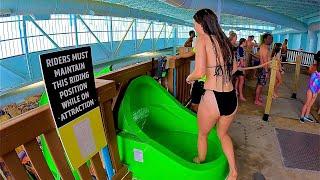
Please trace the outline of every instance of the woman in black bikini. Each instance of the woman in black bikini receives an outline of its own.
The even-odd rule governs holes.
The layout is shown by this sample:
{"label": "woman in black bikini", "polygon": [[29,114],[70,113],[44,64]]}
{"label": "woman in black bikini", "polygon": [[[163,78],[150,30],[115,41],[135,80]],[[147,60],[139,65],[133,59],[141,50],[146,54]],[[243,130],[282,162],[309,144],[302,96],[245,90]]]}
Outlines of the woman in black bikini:
{"label": "woman in black bikini", "polygon": [[209,9],[201,9],[193,16],[195,29],[199,34],[196,45],[195,64],[195,69],[187,78],[187,82],[190,83],[206,75],[206,81],[204,85],[205,92],[201,99],[197,115],[198,119],[199,132],[198,135],[198,156],[194,158],[194,162],[199,163],[203,162],[205,160],[207,152],[207,140],[208,134],[213,127],[217,124],[217,132],[221,142],[223,150],[228,160],[230,170],[228,177],[229,180],[237,178],[237,172],[234,155],[233,145],[230,137],[227,132],[229,127],[235,116],[238,103],[236,93],[231,82],[232,75],[237,69],[237,64],[233,63],[234,57],[232,50],[232,46],[229,40],[224,33],[219,25],[216,15]]}

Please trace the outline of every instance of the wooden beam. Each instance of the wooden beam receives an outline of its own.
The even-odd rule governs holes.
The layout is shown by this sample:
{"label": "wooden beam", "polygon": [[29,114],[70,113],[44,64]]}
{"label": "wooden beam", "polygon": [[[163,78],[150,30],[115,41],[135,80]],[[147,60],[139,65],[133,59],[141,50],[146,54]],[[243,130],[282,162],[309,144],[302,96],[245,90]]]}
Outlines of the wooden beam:
{"label": "wooden beam", "polygon": [[95,172],[97,180],[104,180],[108,179],[106,172],[103,167],[103,166],[99,153],[95,154],[91,159],[91,163]]}
{"label": "wooden beam", "polygon": [[40,135],[45,132],[47,132],[50,130],[55,129],[55,125],[49,108],[48,106],[38,108],[34,109],[26,113],[16,117],[5,123],[0,126],[0,133],[1,141],[0,156],[9,152],[13,150],[18,146],[27,142],[32,141],[36,137]]}
{"label": "wooden beam", "polygon": [[92,179],[92,177],[90,173],[89,169],[86,163],[84,163],[84,164],[80,166],[78,170],[81,178],[83,180],[88,180]]}
{"label": "wooden beam", "polygon": [[49,132],[44,134],[44,136],[48,146],[48,148],[50,152],[60,174],[63,179],[73,179],[73,175],[69,166],[66,160],[66,156],[65,156],[63,147],[58,135],[56,129],[53,129]]}
{"label": "wooden beam", "polygon": [[49,168],[43,156],[43,154],[38,143],[36,139],[32,140],[34,141],[29,141],[28,143],[24,144],[25,149],[29,158],[30,158],[31,162],[37,173],[41,180],[42,179],[53,179],[53,177]]}
{"label": "wooden beam", "polygon": [[116,171],[117,172],[120,168],[121,170],[122,165],[120,161],[120,158],[118,148],[114,123],[113,114],[112,109],[111,111],[112,106],[110,101],[106,102],[100,102],[100,105],[102,114],[102,118],[105,131],[105,135],[107,140],[111,158],[113,166]]}
{"label": "wooden beam", "polygon": [[20,160],[17,155],[15,151],[12,151],[2,156],[2,160],[4,161],[6,166],[10,172],[14,179],[25,179],[25,180],[29,179],[29,178],[26,171],[20,161]]}

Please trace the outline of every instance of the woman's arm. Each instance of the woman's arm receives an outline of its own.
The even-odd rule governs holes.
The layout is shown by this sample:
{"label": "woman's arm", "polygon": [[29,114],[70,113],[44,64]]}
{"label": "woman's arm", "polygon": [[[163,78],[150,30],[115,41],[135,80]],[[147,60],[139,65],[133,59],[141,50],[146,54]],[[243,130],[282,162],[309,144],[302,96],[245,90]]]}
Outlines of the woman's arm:
{"label": "woman's arm", "polygon": [[196,48],[197,52],[195,55],[195,68],[193,72],[187,77],[187,82],[190,83],[193,81],[200,79],[205,75],[206,65],[206,48],[205,44],[204,37],[199,36],[198,41],[196,45]]}
{"label": "woman's arm", "polygon": [[176,60],[182,58],[188,58],[193,56],[196,54],[192,51],[184,53],[174,56],[172,56],[168,57],[168,60]]}
{"label": "woman's arm", "polygon": [[238,61],[237,63],[236,59],[234,59],[233,62],[232,75],[239,69],[238,66]]}

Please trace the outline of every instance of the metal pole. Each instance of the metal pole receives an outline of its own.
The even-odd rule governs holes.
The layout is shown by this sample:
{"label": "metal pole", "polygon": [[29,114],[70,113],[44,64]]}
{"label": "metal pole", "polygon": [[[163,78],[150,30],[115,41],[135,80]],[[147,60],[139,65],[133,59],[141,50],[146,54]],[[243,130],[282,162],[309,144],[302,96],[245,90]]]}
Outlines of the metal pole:
{"label": "metal pole", "polygon": [[76,47],[79,47],[78,35],[77,24],[77,17],[74,13],[73,18],[74,25],[75,37]]}
{"label": "metal pole", "polygon": [[157,45],[157,43],[160,37],[163,30],[165,26],[166,25],[163,25],[157,38],[155,42],[155,45]]}
{"label": "metal pole", "polygon": [[138,49],[139,50],[148,32],[152,24],[151,21],[142,39],[139,44]]}
{"label": "metal pole", "polygon": [[119,52],[123,42],[124,42],[125,39],[132,26],[134,22],[134,19],[133,19],[129,26],[129,27],[126,32],[125,34],[118,45],[118,46],[115,51],[114,53],[115,57]]}
{"label": "metal pole", "polygon": [[166,49],[167,45],[167,37],[166,39],[167,31],[167,24],[165,21],[164,26],[165,26],[164,33],[164,46]]}
{"label": "metal pole", "polygon": [[171,36],[174,31],[174,26],[172,26],[172,29],[170,33],[169,34],[168,38],[167,39],[169,40]]}
{"label": "metal pole", "polygon": [[50,39],[50,36],[40,27],[30,15],[27,15],[26,18],[33,23],[36,27],[43,35],[47,37],[50,42],[57,48],[60,50],[62,50],[62,48],[56,43],[55,42],[51,37]]}
{"label": "metal pole", "polygon": [[109,38],[110,42],[110,48],[112,53],[113,51],[113,27],[112,18],[110,15],[109,19],[110,17],[109,26],[110,29],[109,30],[109,34],[110,40]]}
{"label": "metal pole", "polygon": [[[29,52],[28,45],[27,36],[26,23],[26,19],[24,15],[23,18],[23,24],[22,28],[23,34],[23,51],[25,55],[25,57],[27,64],[28,73],[30,80],[31,82],[33,78],[33,76],[32,69],[29,56]],[[19,22],[20,38],[21,40],[22,36],[20,24],[20,21]],[[19,19],[20,20],[20,16]]]}
{"label": "metal pole", "polygon": [[152,50],[154,51],[155,50],[154,37],[154,23],[155,22],[151,21],[151,36],[152,42],[151,40],[152,44]]}
{"label": "metal pole", "polygon": [[136,38],[137,40],[136,36],[137,38],[136,27],[136,19],[134,19],[134,23],[132,29],[132,39],[134,46],[134,52],[136,52]]}
{"label": "metal pole", "polygon": [[178,34],[177,29],[177,25],[175,25],[174,30],[174,37],[173,50],[173,55],[176,55],[176,51],[177,39],[177,32]]}
{"label": "metal pole", "polygon": [[[110,57],[110,54],[106,52],[108,51],[108,50],[98,38],[92,31],[90,28],[84,21],[79,14],[78,16],[77,14],[77,17],[87,29],[94,37],[100,46],[102,49],[103,47],[103,52],[108,56],[106,57]],[[104,51],[105,50],[107,51]]]}

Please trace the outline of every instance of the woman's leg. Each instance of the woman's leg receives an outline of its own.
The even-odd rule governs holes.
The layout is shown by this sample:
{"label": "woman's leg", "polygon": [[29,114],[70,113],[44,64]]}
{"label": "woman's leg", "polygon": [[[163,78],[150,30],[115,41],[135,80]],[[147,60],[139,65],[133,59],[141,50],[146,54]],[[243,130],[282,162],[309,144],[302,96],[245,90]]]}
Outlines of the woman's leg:
{"label": "woman's leg", "polygon": [[255,101],[254,103],[259,106],[263,106],[262,101],[261,95],[263,86],[258,84],[256,88]]}
{"label": "woman's leg", "polygon": [[303,118],[307,113],[306,114],[308,106],[311,102],[312,98],[312,93],[310,89],[308,89],[306,95],[306,100],[304,105],[302,109],[300,118]]}
{"label": "woman's leg", "polygon": [[236,77],[235,80],[235,87],[236,93],[238,96],[239,92],[239,77]]}
{"label": "woman's leg", "polygon": [[279,97],[278,91],[280,84],[281,86],[282,81],[282,77],[280,71],[277,71],[276,74],[276,81],[274,89],[274,96],[275,98]]}
{"label": "woman's leg", "polygon": [[305,113],[307,117],[309,115],[312,107],[317,97],[317,94],[312,94],[311,96],[311,100],[306,109],[306,113]]}
{"label": "woman's leg", "polygon": [[232,141],[229,135],[228,134],[228,130],[230,125],[234,119],[235,118],[236,110],[232,115],[226,116],[221,116],[218,121],[217,126],[218,127],[217,129],[218,135],[220,139],[222,146],[224,152],[228,160],[229,166],[229,175],[228,179],[236,179],[237,177],[237,170],[236,166],[235,159],[234,151]]}
{"label": "woman's leg", "polygon": [[198,157],[194,158],[194,162],[199,163],[205,160],[207,152],[207,141],[208,135],[212,128],[215,124],[218,118],[220,113],[219,112],[217,103],[213,92],[211,91],[206,91],[201,100],[199,106],[197,115],[198,119],[198,129],[199,127],[198,136]]}
{"label": "woman's leg", "polygon": [[239,76],[239,96],[240,100],[245,101],[247,100],[245,99],[243,93],[244,79],[246,77],[242,76]]}

